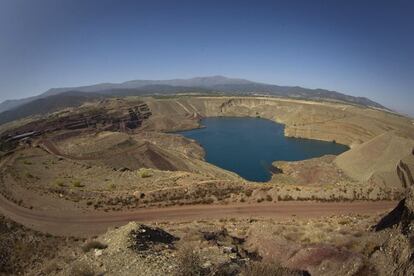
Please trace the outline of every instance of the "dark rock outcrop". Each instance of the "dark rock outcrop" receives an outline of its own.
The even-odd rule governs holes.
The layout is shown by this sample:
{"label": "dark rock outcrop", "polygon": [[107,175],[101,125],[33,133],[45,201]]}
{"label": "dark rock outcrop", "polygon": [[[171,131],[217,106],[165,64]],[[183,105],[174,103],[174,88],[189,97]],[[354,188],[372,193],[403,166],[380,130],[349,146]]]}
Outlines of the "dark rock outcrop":
{"label": "dark rock outcrop", "polygon": [[178,240],[178,238],[174,236],[160,228],[153,228],[145,225],[141,225],[138,229],[131,231],[130,238],[131,244],[129,248],[135,251],[139,252],[146,251],[150,249],[154,249],[158,245],[164,245],[160,248],[172,247],[174,242]]}
{"label": "dark rock outcrop", "polygon": [[396,208],[384,217],[375,227],[375,231],[388,231],[388,237],[384,242],[371,256],[371,262],[374,264],[379,275],[414,275],[414,187],[409,176],[412,175],[414,160],[414,155],[410,155],[402,160],[398,165],[397,172],[403,185],[407,185],[406,197],[400,201]]}

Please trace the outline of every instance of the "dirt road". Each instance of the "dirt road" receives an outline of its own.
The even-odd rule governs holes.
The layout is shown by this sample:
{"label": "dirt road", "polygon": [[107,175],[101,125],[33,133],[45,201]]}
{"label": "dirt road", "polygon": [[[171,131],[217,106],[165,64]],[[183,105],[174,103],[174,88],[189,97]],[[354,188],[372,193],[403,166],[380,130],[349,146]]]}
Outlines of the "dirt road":
{"label": "dirt road", "polygon": [[59,235],[87,236],[101,233],[106,231],[108,227],[119,226],[125,224],[130,221],[149,222],[162,221],[181,221],[198,220],[237,217],[262,217],[284,219],[294,216],[301,218],[308,218],[342,214],[376,214],[388,211],[396,205],[396,202],[387,201],[369,202],[342,202],[328,203],[297,201],[270,203],[242,204],[220,205],[204,205],[158,208],[137,209],[133,211],[117,212],[101,212],[77,213],[60,211],[60,212],[32,210],[21,207],[0,196],[0,212],[15,221],[34,229],[44,232]]}
{"label": "dirt road", "polygon": [[[57,235],[74,236],[88,236],[103,233],[110,227],[119,226],[131,221],[147,222],[164,221],[183,221],[238,217],[262,217],[284,219],[294,216],[301,218],[307,218],[346,214],[374,214],[386,212],[396,206],[397,202],[386,201],[369,202],[365,201],[347,202],[332,202],[326,203],[302,201],[288,201],[273,203],[267,203],[216,205],[202,205],[161,208],[143,208],[132,211],[114,212],[105,212],[91,211],[86,213],[70,211],[34,210],[21,207],[0,195],[0,213],[25,226],[44,232]],[[45,142],[46,149],[57,155],[61,154],[54,144]],[[4,158],[0,163],[0,170],[3,170],[8,158]]]}

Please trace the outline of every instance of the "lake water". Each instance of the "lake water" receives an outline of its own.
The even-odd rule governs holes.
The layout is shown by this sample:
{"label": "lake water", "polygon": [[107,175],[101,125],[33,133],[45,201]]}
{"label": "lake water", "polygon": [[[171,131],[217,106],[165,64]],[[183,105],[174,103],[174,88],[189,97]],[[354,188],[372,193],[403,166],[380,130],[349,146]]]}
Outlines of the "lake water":
{"label": "lake water", "polygon": [[201,120],[201,123],[204,128],[181,132],[177,133],[195,140],[202,145],[206,152],[206,161],[224,169],[235,172],[242,177],[248,180],[262,182],[270,180],[271,176],[271,165],[273,161],[294,161],[303,160],[330,154],[337,155],[349,149],[347,146],[335,143],[308,139],[290,138],[284,136],[284,125],[265,119],[241,117],[212,117]]}

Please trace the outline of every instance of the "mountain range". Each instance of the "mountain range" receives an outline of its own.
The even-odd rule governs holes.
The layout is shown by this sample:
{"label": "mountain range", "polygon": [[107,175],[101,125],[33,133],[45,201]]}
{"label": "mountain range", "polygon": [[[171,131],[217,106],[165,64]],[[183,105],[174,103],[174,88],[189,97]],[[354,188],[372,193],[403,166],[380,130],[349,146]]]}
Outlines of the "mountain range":
{"label": "mountain range", "polygon": [[314,100],[323,100],[338,101],[370,107],[385,109],[385,107],[365,97],[357,97],[351,96],[334,91],[322,89],[310,89],[297,86],[281,86],[270,84],[255,82],[243,79],[229,78],[222,76],[212,76],[208,77],[199,77],[187,79],[155,80],[134,80],[121,83],[104,83],[86,86],[58,88],[53,88],[37,96],[16,100],[7,100],[0,104],[0,124],[17,119],[36,114],[48,113],[63,107],[69,107],[78,105],[87,99],[103,97],[143,95],[170,95],[180,93],[192,93],[213,94],[236,95],[264,95],[291,98]]}

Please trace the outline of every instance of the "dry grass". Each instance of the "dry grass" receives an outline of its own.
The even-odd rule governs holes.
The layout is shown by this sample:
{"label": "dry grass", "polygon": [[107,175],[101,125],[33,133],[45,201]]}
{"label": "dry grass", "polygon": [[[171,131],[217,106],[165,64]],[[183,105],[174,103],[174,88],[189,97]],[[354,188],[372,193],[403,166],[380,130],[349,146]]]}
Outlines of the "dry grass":
{"label": "dry grass", "polygon": [[141,178],[147,178],[152,176],[152,174],[150,170],[146,169],[140,169],[138,173]]}
{"label": "dry grass", "polygon": [[25,173],[25,177],[31,179],[35,178],[31,173],[27,172]]}
{"label": "dry grass", "polygon": [[84,263],[74,263],[71,268],[70,271],[70,275],[75,276],[93,276],[96,274],[93,268]]}
{"label": "dry grass", "polygon": [[63,180],[57,179],[56,181],[55,179],[55,184],[60,187],[66,187],[66,186]]}
{"label": "dry grass", "polygon": [[242,276],[291,276],[302,275],[302,273],[297,271],[293,271],[287,268],[285,268],[276,263],[262,262],[252,262],[246,266],[242,272]]}
{"label": "dry grass", "polygon": [[74,187],[80,188],[86,186],[82,184],[81,183],[79,180],[75,180],[77,181],[73,181],[73,183],[72,183]]}
{"label": "dry grass", "polygon": [[85,243],[82,247],[82,249],[85,253],[90,251],[92,249],[106,249],[107,247],[107,245],[102,243],[101,242],[96,240],[92,240]]}
{"label": "dry grass", "polygon": [[180,249],[178,253],[178,263],[177,270],[175,275],[178,276],[199,276],[206,275],[201,264],[201,259],[199,255],[189,246],[185,246],[181,248]]}
{"label": "dry grass", "polygon": [[12,244],[10,240],[3,237],[1,237],[0,240],[0,274],[4,273],[8,273],[11,272],[12,265],[11,260],[12,248]]}

